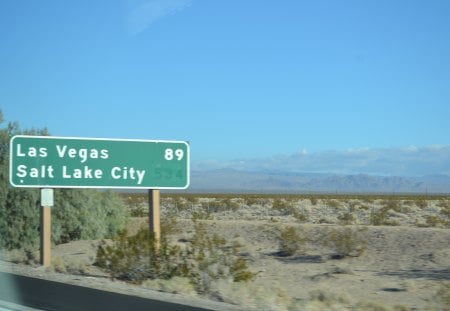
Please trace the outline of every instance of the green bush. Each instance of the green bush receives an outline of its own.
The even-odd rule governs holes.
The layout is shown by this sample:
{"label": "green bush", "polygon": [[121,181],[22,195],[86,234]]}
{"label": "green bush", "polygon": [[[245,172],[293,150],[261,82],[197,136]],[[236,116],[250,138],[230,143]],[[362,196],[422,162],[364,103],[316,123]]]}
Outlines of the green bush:
{"label": "green bush", "polygon": [[39,191],[35,189],[19,189],[11,188],[7,185],[4,186],[9,190],[6,195],[0,202],[0,248],[32,250],[37,248],[39,244],[39,203]]}
{"label": "green bush", "polygon": [[[54,243],[62,243],[78,239],[98,239],[112,236],[126,224],[127,218],[126,208],[118,195],[111,191],[103,192],[92,190],[79,190],[64,189],[55,191],[55,205],[52,209],[52,238]],[[11,249],[22,249],[31,251],[37,248],[39,244],[40,208],[40,194],[38,189],[14,188],[9,185],[9,141],[16,134],[39,135],[48,135],[47,129],[41,130],[21,131],[17,123],[9,123],[6,128],[0,128],[0,248]],[[0,111],[0,124],[3,119]]]}
{"label": "green bush", "polygon": [[113,237],[117,232],[125,227],[128,217],[127,211],[123,203],[116,193],[110,191],[102,192],[95,190],[67,189],[60,189],[55,191],[55,205],[52,209],[52,238],[55,243],[66,243],[73,240],[88,239],[100,239]]}
{"label": "green bush", "polygon": [[[36,130],[21,132],[17,123],[10,123],[4,128],[0,129],[0,248],[13,249],[21,248],[27,250],[32,250],[36,248],[39,242],[39,192],[37,189],[13,188],[9,185],[9,142],[11,137],[17,134],[38,134],[43,135],[47,134],[47,130],[37,131]],[[0,124],[3,123],[3,117],[0,110]]]}

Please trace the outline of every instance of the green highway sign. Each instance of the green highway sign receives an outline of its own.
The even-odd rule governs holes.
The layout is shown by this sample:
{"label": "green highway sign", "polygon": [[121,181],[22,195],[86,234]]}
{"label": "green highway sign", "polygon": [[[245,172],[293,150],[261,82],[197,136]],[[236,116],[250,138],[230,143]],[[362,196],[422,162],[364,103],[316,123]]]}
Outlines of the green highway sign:
{"label": "green highway sign", "polygon": [[189,185],[189,172],[190,150],[187,142],[177,141],[135,140],[39,136],[16,135],[10,140],[10,183],[14,187],[82,188],[112,188],[135,189],[186,189]]}

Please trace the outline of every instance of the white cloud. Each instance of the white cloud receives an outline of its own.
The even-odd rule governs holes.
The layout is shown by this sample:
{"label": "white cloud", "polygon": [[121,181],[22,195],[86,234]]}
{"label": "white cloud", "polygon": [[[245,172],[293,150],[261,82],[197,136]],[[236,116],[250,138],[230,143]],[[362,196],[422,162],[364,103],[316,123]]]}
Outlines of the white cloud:
{"label": "white cloud", "polygon": [[409,147],[405,147],[401,149],[405,151],[405,152],[409,152],[413,153],[418,151],[419,150],[418,147],[414,146],[407,146]]}
{"label": "white cloud", "polygon": [[308,155],[308,150],[305,148],[304,148],[298,152],[298,154],[303,155]]}
{"label": "white cloud", "polygon": [[353,148],[347,149],[347,152],[350,153],[361,153],[366,152],[370,150],[371,149],[367,147],[364,147],[360,148]]}
{"label": "white cloud", "polygon": [[157,21],[169,15],[172,15],[182,10],[191,5],[192,0],[146,0],[132,8],[127,18],[127,21],[131,31],[134,34],[138,34],[147,29],[151,25]]}

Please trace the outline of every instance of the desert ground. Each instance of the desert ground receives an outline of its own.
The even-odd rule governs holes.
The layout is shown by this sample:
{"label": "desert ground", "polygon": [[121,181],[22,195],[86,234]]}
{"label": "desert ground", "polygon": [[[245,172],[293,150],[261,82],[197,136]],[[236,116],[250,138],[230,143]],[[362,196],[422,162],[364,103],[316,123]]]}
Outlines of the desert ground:
{"label": "desert ground", "polygon": [[[199,294],[187,281],[180,278],[169,280],[149,280],[135,285],[111,278],[107,271],[94,265],[99,241],[78,241],[54,246],[52,252],[52,267],[44,269],[35,262],[25,266],[19,254],[12,252],[4,254],[0,266],[1,270],[141,296],[186,303],[216,310],[450,310],[450,197],[446,196],[290,195],[261,195],[163,194],[161,201],[161,226],[171,225],[170,241],[182,245],[190,242],[194,233],[193,218],[207,228],[208,232],[224,237],[226,241],[237,241],[240,245],[238,255],[246,260],[249,270],[254,273],[254,278],[246,282],[235,282],[225,279],[212,281],[207,292]],[[131,212],[128,228],[129,236],[148,225],[145,194],[123,194],[124,200]]]}

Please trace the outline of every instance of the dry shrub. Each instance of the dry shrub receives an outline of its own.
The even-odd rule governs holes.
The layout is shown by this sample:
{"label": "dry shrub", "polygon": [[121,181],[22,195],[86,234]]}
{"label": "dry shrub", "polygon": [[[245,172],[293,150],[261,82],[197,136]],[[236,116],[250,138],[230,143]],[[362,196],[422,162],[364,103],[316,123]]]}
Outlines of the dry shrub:
{"label": "dry shrub", "polygon": [[123,195],[121,196],[130,213],[131,218],[132,217],[142,217],[147,216],[148,212],[145,207],[145,206],[147,199],[146,197],[139,194],[129,194],[127,195]]}
{"label": "dry shrub", "polygon": [[448,226],[449,224],[449,222],[437,216],[433,215],[425,215],[426,225],[423,226],[426,227],[433,227],[444,228]]}
{"label": "dry shrub", "polygon": [[349,227],[343,228],[335,228],[327,232],[322,238],[322,244],[327,247],[331,248],[333,252],[332,258],[337,259],[341,259],[347,257],[356,257],[360,256],[364,252],[366,248],[367,242],[364,236],[365,228],[357,228],[353,229]]}
{"label": "dry shrub", "polygon": [[324,216],[322,217],[317,221],[316,222],[316,223],[321,224],[334,224],[336,222],[334,218],[328,216]]}
{"label": "dry shrub", "polygon": [[154,235],[150,233],[148,229],[144,228],[138,231],[135,235],[129,237],[126,230],[121,231],[115,239],[109,244],[104,241],[97,249],[96,265],[107,270],[113,278],[120,279],[134,283],[140,283],[146,279],[160,278],[165,279],[175,276],[181,261],[174,262],[174,260],[168,261],[171,257],[176,255],[179,251],[179,247],[169,245],[166,239],[161,239],[159,250]]}
{"label": "dry shrub", "polygon": [[2,260],[18,264],[25,264],[32,265],[39,264],[40,260],[40,251],[30,247],[30,248],[8,250],[4,249],[0,249],[0,260]]}
{"label": "dry shrub", "polygon": [[330,306],[337,303],[340,304],[348,304],[352,301],[351,300],[348,294],[339,292],[331,292],[318,289],[310,292],[310,299],[314,301],[319,301],[323,302],[326,306]]}
{"label": "dry shrub", "polygon": [[391,211],[395,211],[397,210],[391,208],[388,206],[384,206],[377,211],[372,211],[370,216],[370,220],[369,221],[371,225],[378,226],[386,225],[387,226],[398,226],[399,222],[395,220],[391,219],[389,219],[389,215]]}
{"label": "dry shrub", "polygon": [[211,213],[207,210],[201,210],[199,211],[194,211],[191,213],[192,217],[192,219],[197,220],[207,220],[212,219],[212,217]]}
{"label": "dry shrub", "polygon": [[313,206],[317,205],[318,201],[318,199],[316,197],[312,196],[310,197],[309,198],[310,202]]}
{"label": "dry shrub", "polygon": [[360,204],[358,208],[361,210],[364,210],[365,211],[369,210],[369,206],[364,204],[361,204],[361,206]]}
{"label": "dry shrub", "polygon": [[224,203],[227,207],[233,211],[237,211],[239,209],[241,205],[239,200],[227,198],[225,200],[224,198]]}
{"label": "dry shrub", "polygon": [[446,311],[450,310],[450,283],[446,282],[448,283],[442,283],[434,296],[431,300],[431,302],[428,306],[427,310],[438,311]]}
{"label": "dry shrub", "polygon": [[333,274],[341,274],[354,275],[354,272],[350,266],[346,265],[338,265],[331,267],[328,272],[328,273]]}
{"label": "dry shrub", "polygon": [[282,209],[286,209],[290,207],[292,205],[287,200],[283,199],[275,198],[272,203],[272,208],[275,209],[279,210]]}
{"label": "dry shrub", "polygon": [[279,254],[282,256],[291,256],[300,253],[304,253],[306,250],[305,245],[308,240],[308,238],[305,233],[303,229],[296,227],[289,226],[280,233],[279,240]]}
{"label": "dry shrub", "polygon": [[235,241],[230,244],[222,237],[216,234],[210,235],[207,231],[204,223],[198,221],[194,221],[194,236],[184,252],[180,253],[183,260],[182,275],[190,278],[199,293],[208,293],[212,280],[221,279],[230,279],[235,282],[248,281],[254,278],[255,274],[248,270],[246,260],[238,256],[241,245]]}
{"label": "dry shrub", "polygon": [[65,262],[67,272],[71,274],[75,274],[86,275],[90,273],[90,265],[86,260],[77,258],[67,258]]}
{"label": "dry shrub", "polygon": [[174,235],[180,232],[181,230],[177,221],[176,217],[176,213],[172,212],[168,212],[162,217],[160,221],[161,221],[160,228],[161,226],[161,235],[166,236],[166,237]]}
{"label": "dry shrub", "polygon": [[298,301],[291,306],[290,310],[294,311],[321,311],[325,310],[330,311],[342,311],[346,310],[365,311],[411,311],[409,307],[402,305],[389,306],[379,302],[359,302],[355,304],[352,301],[351,297],[345,292],[317,289],[310,292],[310,300]]}
{"label": "dry shrub", "polygon": [[194,286],[188,278],[184,277],[174,277],[168,280],[162,279],[147,280],[142,283],[142,286],[148,288],[155,290],[172,293],[177,294],[183,294],[192,296],[196,296],[197,294]]}
{"label": "dry shrub", "polygon": [[449,203],[445,203],[447,204],[441,206],[440,214],[445,217],[447,217],[450,221],[450,205]]}
{"label": "dry shrub", "polygon": [[22,249],[18,249],[6,250],[2,249],[0,253],[0,260],[3,260],[8,262],[17,263],[25,263],[29,260],[29,256],[28,256],[26,251]]}
{"label": "dry shrub", "polygon": [[309,293],[311,299],[305,300],[300,300],[293,303],[290,310],[295,311],[320,311],[324,310],[333,311],[342,311],[351,309],[351,299],[347,293],[341,292],[336,292],[328,291],[321,289],[316,289]]}
{"label": "dry shrub", "polygon": [[50,267],[46,268],[50,271],[61,273],[65,273],[83,275],[88,275],[90,272],[90,265],[85,259],[75,258],[55,256],[56,257],[52,257],[52,261]]}
{"label": "dry shrub", "polygon": [[339,219],[340,224],[345,225],[350,225],[354,223],[356,219],[352,212],[349,211],[349,212],[344,213],[338,216],[338,221]]}
{"label": "dry shrub", "polygon": [[392,210],[397,212],[401,212],[402,208],[401,209],[400,201],[395,199],[388,199],[380,203],[383,205],[383,209],[386,210]]}
{"label": "dry shrub", "polygon": [[341,205],[339,201],[332,199],[328,199],[330,200],[326,200],[325,203],[328,206],[332,208],[339,208]]}
{"label": "dry shrub", "polygon": [[427,200],[420,198],[418,200],[417,198],[414,202],[417,207],[421,209],[425,209],[428,205],[428,204]]}
{"label": "dry shrub", "polygon": [[354,309],[356,311],[407,311],[411,310],[409,307],[401,305],[396,305],[391,307],[379,302],[361,302],[356,305]]}
{"label": "dry shrub", "polygon": [[291,210],[292,214],[298,221],[303,222],[307,222],[309,220],[309,216],[307,212],[306,211],[302,211],[294,207],[292,207]]}
{"label": "dry shrub", "polygon": [[228,303],[239,305],[244,310],[253,310],[258,311],[262,310],[269,311],[284,311],[291,310],[292,303],[292,299],[281,285],[277,283],[272,283],[269,285],[264,286],[253,283],[244,284],[240,283],[230,282],[226,280],[217,280],[212,285],[213,289],[212,298]]}
{"label": "dry shrub", "polygon": [[300,220],[305,219],[303,215],[294,207],[292,202],[288,200],[284,199],[276,198],[272,201],[272,209],[277,211],[282,215],[289,215],[295,213],[294,217],[298,216]]}
{"label": "dry shrub", "polygon": [[234,282],[249,281],[256,275],[249,270],[245,259],[238,256],[240,245],[236,243],[229,243],[223,238],[216,234],[210,235],[202,222],[194,220],[194,234],[190,242],[183,248],[178,245],[172,245],[164,235],[160,240],[159,246],[154,236],[146,229],[141,229],[135,236],[128,236],[126,231],[121,232],[111,243],[102,242],[97,251],[96,265],[106,269],[112,277],[139,284],[148,279],[157,279],[168,280],[178,276],[188,278],[198,293],[208,293],[212,280],[221,279],[229,279]]}
{"label": "dry shrub", "polygon": [[64,261],[61,257],[57,256],[59,257],[53,257],[51,263],[50,267],[48,268],[51,272],[52,271],[60,273],[65,273],[67,272],[66,265]]}

